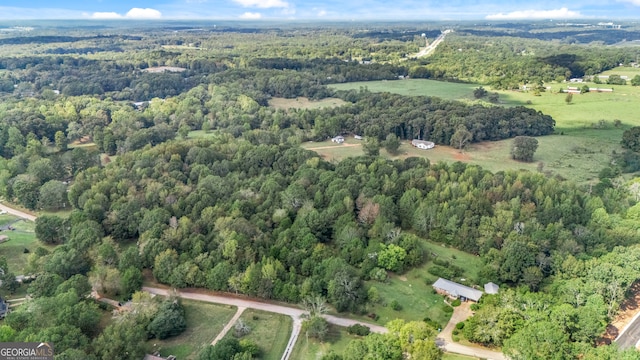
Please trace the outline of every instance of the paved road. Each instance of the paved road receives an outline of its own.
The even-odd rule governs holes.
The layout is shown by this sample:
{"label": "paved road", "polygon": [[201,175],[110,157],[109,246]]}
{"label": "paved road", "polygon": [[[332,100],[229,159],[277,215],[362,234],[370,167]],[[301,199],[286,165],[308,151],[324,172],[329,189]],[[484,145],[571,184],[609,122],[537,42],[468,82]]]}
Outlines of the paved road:
{"label": "paved road", "polygon": [[625,349],[637,347],[637,346],[640,341],[640,311],[634,317],[629,324],[626,325],[615,340],[614,340],[618,345],[621,349]]}
{"label": "paved road", "polygon": [[482,348],[467,346],[453,342],[452,333],[457,323],[465,320],[472,315],[470,308],[470,303],[466,302],[455,308],[451,318],[446,327],[437,336],[436,343],[440,348],[447,352],[456,353],[491,360],[508,360],[502,353]]}
{"label": "paved road", "polygon": [[426,56],[432,53],[437,47],[445,38],[447,34],[448,34],[453,31],[451,30],[446,30],[440,34],[432,43],[423,49],[419,50],[421,51],[414,56],[418,58]]}
{"label": "paved road", "polygon": [[0,204],[0,211],[6,211],[6,212],[17,216],[31,221],[35,221],[37,217],[19,210],[17,210],[2,204]]}

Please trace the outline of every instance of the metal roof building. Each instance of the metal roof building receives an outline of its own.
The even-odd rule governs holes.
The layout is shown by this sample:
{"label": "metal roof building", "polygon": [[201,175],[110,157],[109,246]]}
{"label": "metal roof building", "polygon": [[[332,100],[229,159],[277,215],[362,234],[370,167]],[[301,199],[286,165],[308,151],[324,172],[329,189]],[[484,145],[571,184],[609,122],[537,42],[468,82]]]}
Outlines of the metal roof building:
{"label": "metal roof building", "polygon": [[479,290],[474,289],[464,285],[440,278],[432,285],[435,289],[445,293],[455,298],[461,298],[471,300],[477,302],[481,297],[483,293]]}

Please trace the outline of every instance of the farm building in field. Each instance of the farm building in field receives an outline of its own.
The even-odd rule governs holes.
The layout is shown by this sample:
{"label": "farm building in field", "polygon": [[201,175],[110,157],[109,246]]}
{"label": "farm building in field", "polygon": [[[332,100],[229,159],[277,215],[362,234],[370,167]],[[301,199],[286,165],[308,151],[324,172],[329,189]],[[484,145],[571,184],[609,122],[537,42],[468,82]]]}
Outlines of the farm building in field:
{"label": "farm building in field", "polygon": [[440,278],[432,285],[436,291],[440,294],[446,295],[452,298],[459,299],[463,301],[471,300],[477,302],[481,297],[483,293],[479,290],[474,289],[470,287],[447,280]]}
{"label": "farm building in field", "polygon": [[412,139],[411,145],[420,149],[427,150],[427,149],[431,149],[435,147],[435,145],[433,142],[420,140],[414,139],[413,141]]}
{"label": "farm building in field", "polygon": [[337,136],[331,139],[332,142],[340,144],[344,143],[345,140],[343,136]]}
{"label": "farm building in field", "polygon": [[362,136],[358,135],[354,135],[354,139],[357,140],[361,140],[363,139]]}

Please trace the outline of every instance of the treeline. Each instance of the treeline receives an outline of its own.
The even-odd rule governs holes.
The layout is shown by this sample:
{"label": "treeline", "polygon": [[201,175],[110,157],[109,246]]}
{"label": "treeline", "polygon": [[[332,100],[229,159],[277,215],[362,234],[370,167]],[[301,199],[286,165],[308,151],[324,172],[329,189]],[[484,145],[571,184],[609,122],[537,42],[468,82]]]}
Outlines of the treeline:
{"label": "treeline", "polygon": [[512,36],[492,37],[466,36],[455,33],[447,36],[447,40],[438,46],[437,51],[429,57],[427,65],[414,66],[410,70],[409,75],[417,74],[417,77],[429,77],[437,79],[455,79],[489,84],[496,89],[518,89],[520,84],[535,84],[544,82],[561,81],[574,77],[597,74],[617,66],[621,63],[626,64],[636,59],[636,52],[630,48],[614,48],[571,45],[560,45],[537,40],[525,40]]}
{"label": "treeline", "polygon": [[[616,189],[606,189],[601,197],[590,194],[569,183],[546,178],[542,174],[510,171],[493,174],[479,168],[461,163],[432,165],[419,158],[393,161],[370,157],[350,158],[336,164],[326,163],[313,153],[293,146],[257,145],[219,135],[215,140],[168,142],[149,149],[124,154],[106,168],[92,168],[78,174],[68,196],[76,211],[65,221],[44,215],[38,219],[36,230],[41,239],[62,244],[51,253],[38,252],[30,258],[31,267],[66,279],[75,274],[104,274],[99,283],[107,291],[132,292],[136,287],[124,289],[117,284],[135,284],[142,268],[150,268],[157,280],[175,287],[200,287],[292,302],[320,294],[340,311],[362,311],[369,300],[367,281],[377,279],[380,272],[391,271],[401,273],[424,262],[428,256],[422,248],[423,239],[447,244],[482,256],[485,264],[474,283],[490,281],[522,287],[521,296],[504,290],[504,303],[487,302],[487,309],[468,322],[469,340],[504,346],[506,351],[514,355],[527,350],[522,339],[537,336],[526,332],[542,328],[563,341],[547,339],[565,353],[592,353],[591,346],[614,314],[634,280],[637,237],[637,213],[640,205],[630,206],[625,195]],[[555,307],[582,325],[560,327],[554,316]],[[505,320],[491,330],[472,322],[493,319],[506,311]],[[138,245],[123,252],[114,250],[136,239]],[[491,303],[502,311],[491,312]],[[49,238],[40,234],[57,234]]]}
{"label": "treeline", "polygon": [[496,37],[507,36],[521,38],[542,40],[545,41],[559,40],[567,44],[588,44],[596,42],[600,42],[607,45],[611,45],[640,37],[640,31],[623,30],[593,29],[567,30],[545,31],[522,31],[481,30],[473,29],[465,29],[461,31],[475,36],[490,37]]}

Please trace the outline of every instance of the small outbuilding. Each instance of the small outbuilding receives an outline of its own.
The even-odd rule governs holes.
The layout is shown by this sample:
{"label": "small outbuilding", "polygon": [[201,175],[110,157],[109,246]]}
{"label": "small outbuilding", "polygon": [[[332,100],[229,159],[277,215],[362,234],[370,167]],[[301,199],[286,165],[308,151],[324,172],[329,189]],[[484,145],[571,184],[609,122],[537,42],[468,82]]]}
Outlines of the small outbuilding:
{"label": "small outbuilding", "polygon": [[337,136],[331,139],[332,142],[340,144],[344,143],[345,140],[343,136]]}
{"label": "small outbuilding", "polygon": [[1,243],[5,242],[9,240],[9,237],[5,235],[0,235],[0,243]]}
{"label": "small outbuilding", "polygon": [[499,287],[497,284],[490,282],[484,285],[484,289],[486,294],[497,294],[499,291]]}
{"label": "small outbuilding", "polygon": [[445,279],[440,278],[432,285],[436,291],[440,294],[446,295],[452,298],[457,299],[464,301],[470,300],[476,302],[480,299],[483,293],[479,290],[474,289],[470,287],[450,281]]}

